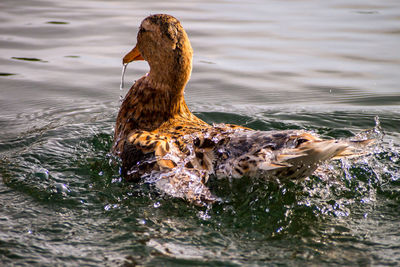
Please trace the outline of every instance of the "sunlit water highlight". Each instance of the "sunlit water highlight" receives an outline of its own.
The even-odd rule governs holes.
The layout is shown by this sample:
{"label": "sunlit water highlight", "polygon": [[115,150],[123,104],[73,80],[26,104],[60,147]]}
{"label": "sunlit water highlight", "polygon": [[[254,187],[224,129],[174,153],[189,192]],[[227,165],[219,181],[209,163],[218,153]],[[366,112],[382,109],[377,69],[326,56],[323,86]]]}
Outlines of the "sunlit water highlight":
{"label": "sunlit water highlight", "polygon": [[[2,1],[0,32],[1,97],[0,102],[0,261],[3,265],[120,266],[124,264],[155,266],[216,266],[315,265],[344,266],[394,266],[400,263],[400,154],[399,65],[398,1],[351,3],[347,1],[322,2],[304,1],[252,1],[240,2],[212,1],[192,2],[88,1],[6,1]],[[202,119],[210,123],[235,123],[259,130],[303,129],[313,131],[325,138],[351,138],[366,129],[378,129],[376,144],[367,156],[329,163],[319,172],[304,181],[283,184],[247,178],[231,181],[210,179],[209,186],[222,200],[208,207],[198,208],[178,199],[162,195],[151,183],[130,184],[123,181],[119,174],[119,161],[110,155],[115,119],[119,105],[120,58],[134,46],[137,27],[146,15],[165,11],[178,17],[189,34],[195,52],[193,73],[185,95],[189,106]],[[130,84],[149,70],[143,61],[130,66],[126,79]],[[380,128],[375,126],[375,116],[379,116]]]}

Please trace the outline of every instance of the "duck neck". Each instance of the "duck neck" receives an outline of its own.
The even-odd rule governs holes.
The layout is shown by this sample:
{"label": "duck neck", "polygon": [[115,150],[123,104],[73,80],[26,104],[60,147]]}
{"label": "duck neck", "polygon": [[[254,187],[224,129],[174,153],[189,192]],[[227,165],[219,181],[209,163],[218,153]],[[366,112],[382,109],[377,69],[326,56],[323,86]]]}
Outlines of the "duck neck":
{"label": "duck neck", "polygon": [[136,129],[141,130],[152,131],[158,128],[164,123],[178,116],[182,116],[186,117],[190,112],[184,100],[184,87],[179,88],[175,85],[173,86],[159,79],[159,77],[154,78],[150,73],[137,81],[127,94],[121,106],[120,112],[118,116],[118,120],[123,126],[124,122],[126,126],[130,130]]}
{"label": "duck neck", "polygon": [[181,52],[179,51],[178,55],[169,56],[167,60],[163,60],[159,59],[155,60],[150,59],[148,62],[150,66],[150,70],[146,78],[146,80],[156,88],[161,90],[165,87],[171,94],[182,95],[185,87],[191,75],[192,67],[191,57],[185,57],[180,55]]}

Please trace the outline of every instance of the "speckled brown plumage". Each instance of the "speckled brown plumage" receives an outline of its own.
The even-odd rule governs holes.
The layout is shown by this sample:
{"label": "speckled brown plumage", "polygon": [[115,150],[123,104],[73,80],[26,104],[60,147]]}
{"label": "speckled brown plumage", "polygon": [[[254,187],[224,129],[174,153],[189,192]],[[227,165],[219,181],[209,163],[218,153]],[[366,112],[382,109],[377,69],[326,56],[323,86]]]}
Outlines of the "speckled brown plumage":
{"label": "speckled brown plumage", "polygon": [[245,175],[261,177],[265,179],[273,178],[282,179],[298,179],[310,175],[317,167],[319,163],[333,157],[344,156],[350,153],[349,143],[332,140],[322,140],[309,132],[292,130],[266,132],[256,131],[240,126],[225,124],[211,126],[191,113],[184,100],[184,89],[190,77],[192,66],[192,49],[188,38],[179,21],[172,16],[159,14],[150,16],[142,21],[138,34],[136,47],[124,57],[124,64],[136,60],[146,60],[150,67],[150,72],[135,82],[122,103],[117,119],[114,138],[114,153],[122,159],[122,175],[128,180],[138,180],[144,177],[156,177],[155,182],[158,188],[168,194],[177,197],[181,197],[198,204],[215,200],[206,186],[209,175],[214,174],[220,177],[229,177],[238,178]]}

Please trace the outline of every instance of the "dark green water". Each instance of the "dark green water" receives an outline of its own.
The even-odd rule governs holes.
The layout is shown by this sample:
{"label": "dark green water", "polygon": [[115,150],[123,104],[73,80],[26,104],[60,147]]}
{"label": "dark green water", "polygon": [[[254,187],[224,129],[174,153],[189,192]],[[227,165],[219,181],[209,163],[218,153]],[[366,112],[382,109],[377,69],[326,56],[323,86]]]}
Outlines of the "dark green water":
{"label": "dark green water", "polygon": [[[45,266],[293,266],[400,266],[400,82],[399,25],[400,3],[393,1],[378,4],[374,1],[317,3],[312,1],[253,1],[249,2],[209,1],[136,2],[132,1],[2,1],[0,11],[0,259],[2,265]],[[210,123],[230,122],[261,130],[284,129],[308,129],[326,137],[342,138],[351,137],[366,129],[374,129],[378,141],[369,154],[360,158],[329,163],[323,169],[330,170],[297,183],[279,184],[245,178],[232,182],[211,180],[209,185],[221,201],[207,208],[194,207],[181,200],[162,196],[150,184],[128,184],[119,177],[119,162],[109,155],[120,95],[119,86],[122,56],[133,47],[138,24],[149,13],[169,12],[179,18],[189,34],[195,52],[193,75],[186,91],[186,98],[191,109],[200,117]],[[145,63],[129,64],[126,83],[131,83],[147,71]],[[381,126],[376,127],[375,116]]]}

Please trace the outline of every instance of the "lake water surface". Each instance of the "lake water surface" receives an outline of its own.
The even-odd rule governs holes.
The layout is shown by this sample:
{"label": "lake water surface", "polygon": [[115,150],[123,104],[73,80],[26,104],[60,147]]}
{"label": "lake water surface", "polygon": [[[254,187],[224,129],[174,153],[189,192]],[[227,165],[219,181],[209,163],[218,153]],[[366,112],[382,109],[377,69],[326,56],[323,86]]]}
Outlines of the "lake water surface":
{"label": "lake water surface", "polygon": [[[378,1],[367,0],[301,1],[193,1],[1,0],[0,8],[0,262],[4,265],[47,266],[279,266],[400,266],[400,2],[396,0]],[[120,97],[127,92],[119,90],[122,57],[135,45],[138,26],[143,18],[153,13],[168,13],[179,19],[190,37],[194,51],[193,74],[184,94],[191,110],[209,123],[230,122],[261,130],[284,129],[308,129],[328,138],[347,138],[367,129],[378,139],[369,154],[358,159],[335,161],[324,167],[331,172],[318,174],[298,183],[278,184],[244,178],[237,181],[210,181],[210,187],[223,201],[206,208],[194,207],[181,200],[160,196],[151,185],[126,183],[120,178],[118,162],[109,155]],[[129,86],[149,69],[144,61],[128,65],[125,81]]]}

